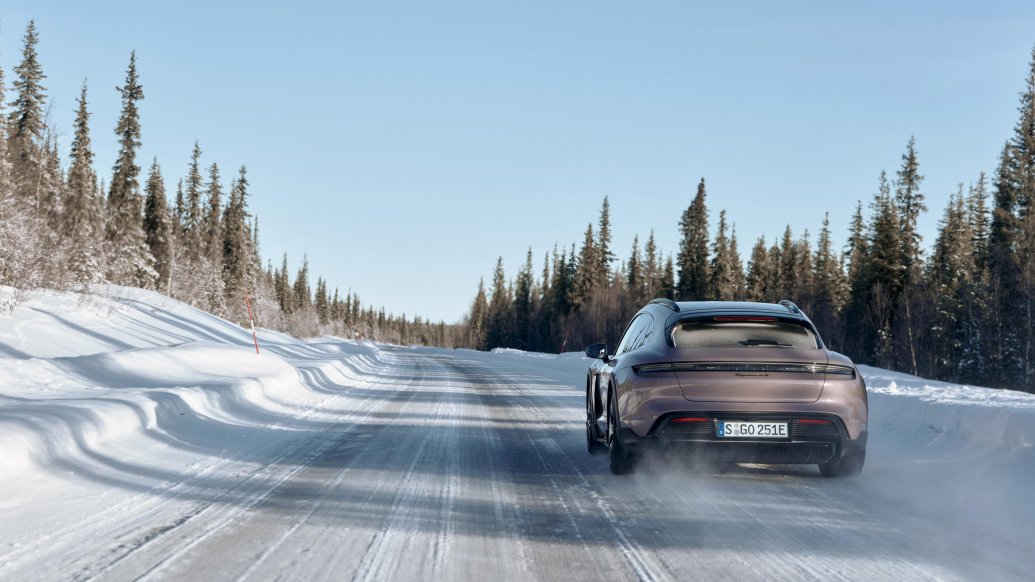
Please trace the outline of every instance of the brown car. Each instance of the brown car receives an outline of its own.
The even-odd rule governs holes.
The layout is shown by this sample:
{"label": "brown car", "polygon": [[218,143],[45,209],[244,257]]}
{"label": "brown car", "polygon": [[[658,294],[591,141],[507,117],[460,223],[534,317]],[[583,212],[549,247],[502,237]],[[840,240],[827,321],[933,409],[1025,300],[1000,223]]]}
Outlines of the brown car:
{"label": "brown car", "polygon": [[595,360],[589,369],[586,392],[587,444],[590,453],[607,452],[613,474],[631,473],[643,451],[652,446],[685,449],[704,458],[725,462],[818,464],[822,475],[832,477],[858,475],[865,461],[868,407],[864,380],[850,358],[827,349],[810,319],[788,300],[777,304],[745,302],[678,302],[656,298],[637,313],[611,356],[605,343],[588,346],[585,354]]}

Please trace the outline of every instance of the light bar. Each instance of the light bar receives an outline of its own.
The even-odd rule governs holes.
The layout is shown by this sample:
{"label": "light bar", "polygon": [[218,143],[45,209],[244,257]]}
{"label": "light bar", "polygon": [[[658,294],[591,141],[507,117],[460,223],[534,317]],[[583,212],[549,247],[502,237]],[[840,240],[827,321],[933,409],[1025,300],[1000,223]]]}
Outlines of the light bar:
{"label": "light bar", "polygon": [[663,363],[638,365],[633,367],[634,372],[639,373],[664,372],[755,372],[778,373],[803,373],[837,375],[855,377],[855,371],[849,367],[829,364],[785,363],[727,362],[701,362],[697,363],[681,362],[671,364]]}

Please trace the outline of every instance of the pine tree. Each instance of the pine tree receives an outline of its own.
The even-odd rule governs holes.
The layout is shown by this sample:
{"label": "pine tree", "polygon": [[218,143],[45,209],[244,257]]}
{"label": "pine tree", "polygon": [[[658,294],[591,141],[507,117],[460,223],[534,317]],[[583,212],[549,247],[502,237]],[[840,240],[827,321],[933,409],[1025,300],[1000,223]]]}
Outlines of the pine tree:
{"label": "pine tree", "polygon": [[114,169],[108,197],[107,210],[106,239],[108,246],[109,265],[108,278],[114,283],[149,287],[157,275],[153,267],[153,259],[146,245],[142,224],[142,203],[138,178],[141,168],[135,164],[136,151],[141,145],[141,131],[137,102],[145,97],[137,76],[134,51],[130,59],[125,85],[118,89],[122,98],[122,110],[116,129],[120,144],[120,149]]}
{"label": "pine tree", "polygon": [[698,186],[696,194],[691,204],[683,214],[680,225],[682,236],[678,258],[679,277],[677,294],[680,299],[687,301],[711,299],[708,253],[709,240],[707,211],[705,201],[706,196],[705,183],[703,177]]}
{"label": "pine tree", "polygon": [[146,242],[154,259],[154,264],[158,275],[156,283],[159,290],[167,289],[170,282],[172,254],[172,230],[164,183],[160,167],[156,158],[154,158],[145,186],[144,227]]}

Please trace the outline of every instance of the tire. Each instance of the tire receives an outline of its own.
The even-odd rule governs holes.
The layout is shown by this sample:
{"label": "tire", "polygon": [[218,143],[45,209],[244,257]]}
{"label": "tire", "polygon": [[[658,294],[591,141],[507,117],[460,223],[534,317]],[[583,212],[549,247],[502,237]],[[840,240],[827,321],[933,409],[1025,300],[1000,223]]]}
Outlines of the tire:
{"label": "tire", "polygon": [[846,455],[836,460],[819,465],[819,470],[824,477],[833,478],[853,477],[859,475],[863,468],[865,461],[865,450],[859,452]]}
{"label": "tire", "polygon": [[607,451],[607,446],[600,441],[597,425],[599,403],[596,397],[596,392],[594,385],[595,380],[591,377],[587,383],[586,400],[586,432],[587,450],[592,455],[602,454]]}
{"label": "tire", "polygon": [[609,467],[612,473],[616,475],[630,474],[635,471],[636,459],[634,455],[622,447],[617,435],[619,425],[616,399],[613,392],[609,393],[607,421],[608,428],[607,441]]}

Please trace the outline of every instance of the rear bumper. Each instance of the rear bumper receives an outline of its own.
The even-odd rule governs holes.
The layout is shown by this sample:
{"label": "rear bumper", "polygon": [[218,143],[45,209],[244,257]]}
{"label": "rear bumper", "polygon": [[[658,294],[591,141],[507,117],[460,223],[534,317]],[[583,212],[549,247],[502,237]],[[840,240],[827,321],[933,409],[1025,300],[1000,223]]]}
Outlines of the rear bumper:
{"label": "rear bumper", "polygon": [[[836,416],[819,414],[790,416],[783,414],[704,413],[696,411],[684,413],[672,413],[660,418],[644,438],[627,428],[618,430],[619,441],[629,452],[641,452],[649,448],[660,448],[680,451],[701,459],[719,462],[738,462],[812,464],[826,463],[865,450],[868,434],[864,429],[855,440],[850,438],[843,422]],[[717,423],[722,420],[783,421],[790,423],[790,437],[783,439],[722,438],[717,436]],[[706,422],[678,423],[672,421],[682,417],[705,417]],[[826,421],[830,424],[810,424],[799,421],[805,420]]]}

